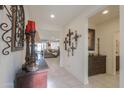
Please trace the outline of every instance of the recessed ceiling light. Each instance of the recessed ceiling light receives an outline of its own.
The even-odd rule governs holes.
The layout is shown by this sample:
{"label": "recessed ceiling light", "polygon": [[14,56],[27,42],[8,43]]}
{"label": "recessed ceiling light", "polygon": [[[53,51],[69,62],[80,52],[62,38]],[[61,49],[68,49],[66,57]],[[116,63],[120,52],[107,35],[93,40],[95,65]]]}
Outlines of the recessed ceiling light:
{"label": "recessed ceiling light", "polygon": [[55,15],[53,14],[50,15],[51,18],[55,18]]}
{"label": "recessed ceiling light", "polygon": [[102,12],[102,14],[106,14],[110,11],[106,10],[105,10]]}

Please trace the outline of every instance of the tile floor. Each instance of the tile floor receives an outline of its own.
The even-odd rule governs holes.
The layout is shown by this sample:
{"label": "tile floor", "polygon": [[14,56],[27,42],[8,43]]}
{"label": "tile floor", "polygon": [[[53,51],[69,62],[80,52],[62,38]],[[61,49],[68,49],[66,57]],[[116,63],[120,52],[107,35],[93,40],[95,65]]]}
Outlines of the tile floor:
{"label": "tile floor", "polygon": [[59,58],[47,58],[46,61],[47,62],[49,66],[48,79],[48,88],[118,88],[119,86],[119,74],[118,74],[115,76],[104,74],[97,75],[89,77],[89,83],[88,85],[84,85],[72,75],[68,72],[62,67],[59,66]]}

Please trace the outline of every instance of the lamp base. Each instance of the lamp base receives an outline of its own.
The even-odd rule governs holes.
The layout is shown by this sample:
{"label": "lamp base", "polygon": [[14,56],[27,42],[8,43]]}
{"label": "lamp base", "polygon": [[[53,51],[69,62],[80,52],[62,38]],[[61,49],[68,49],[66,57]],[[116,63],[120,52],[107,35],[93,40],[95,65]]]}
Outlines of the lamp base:
{"label": "lamp base", "polygon": [[27,71],[31,72],[32,71],[37,71],[38,69],[38,65],[37,65],[34,63],[31,64],[26,66]]}

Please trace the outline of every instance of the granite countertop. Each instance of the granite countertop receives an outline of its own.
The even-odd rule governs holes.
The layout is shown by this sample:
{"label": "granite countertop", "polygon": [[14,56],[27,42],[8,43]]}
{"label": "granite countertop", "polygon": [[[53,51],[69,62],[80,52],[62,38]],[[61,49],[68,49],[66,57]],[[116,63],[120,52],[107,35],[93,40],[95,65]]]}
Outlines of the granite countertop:
{"label": "granite countertop", "polygon": [[40,72],[48,71],[48,67],[49,68],[45,60],[41,55],[40,53],[37,53],[36,60],[37,58],[36,63],[37,65],[38,63],[38,70],[36,71],[27,72],[21,69],[17,72],[16,77],[25,76],[25,75],[29,75],[37,73],[42,73]]}

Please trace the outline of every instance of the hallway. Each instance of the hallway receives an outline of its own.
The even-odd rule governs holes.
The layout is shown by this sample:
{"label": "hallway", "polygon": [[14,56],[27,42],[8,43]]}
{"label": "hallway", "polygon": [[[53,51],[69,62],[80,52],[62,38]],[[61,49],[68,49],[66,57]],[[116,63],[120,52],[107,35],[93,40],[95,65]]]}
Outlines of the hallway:
{"label": "hallway", "polygon": [[68,72],[62,67],[59,67],[59,58],[49,58],[45,60],[47,61],[45,62],[47,62],[49,66],[48,77],[48,88],[118,88],[119,86],[119,75],[113,76],[105,74],[102,74],[89,77],[89,83],[88,85],[84,85],[79,81],[72,75]]}
{"label": "hallway", "polygon": [[49,67],[48,74],[48,88],[71,88],[82,87],[82,84],[79,82],[81,81],[79,81],[68,72],[62,67],[59,67],[59,58],[49,58],[45,60],[47,61],[45,62],[47,62]]}

